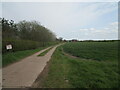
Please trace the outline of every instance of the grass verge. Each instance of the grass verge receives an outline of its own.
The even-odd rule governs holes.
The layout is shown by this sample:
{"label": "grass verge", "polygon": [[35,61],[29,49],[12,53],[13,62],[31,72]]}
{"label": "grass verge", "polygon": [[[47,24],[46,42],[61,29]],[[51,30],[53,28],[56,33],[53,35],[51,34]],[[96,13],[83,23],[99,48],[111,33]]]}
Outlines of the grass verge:
{"label": "grass verge", "polygon": [[50,62],[51,62],[50,66],[49,67],[49,71],[47,76],[44,81],[42,85],[43,88],[118,88],[118,75],[119,77],[118,68],[118,62],[103,61],[87,60],[76,59],[66,56],[62,53],[61,46],[57,48],[52,57]]}
{"label": "grass verge", "polygon": [[12,52],[5,54],[2,55],[2,65],[3,67],[8,65],[14,62],[19,61],[19,60],[31,55],[45,48],[48,48],[46,47],[43,47],[39,48],[31,50],[26,50],[22,51]]}
{"label": "grass verge", "polygon": [[39,56],[43,56],[49,51],[54,47],[52,47],[48,49],[38,55]]}

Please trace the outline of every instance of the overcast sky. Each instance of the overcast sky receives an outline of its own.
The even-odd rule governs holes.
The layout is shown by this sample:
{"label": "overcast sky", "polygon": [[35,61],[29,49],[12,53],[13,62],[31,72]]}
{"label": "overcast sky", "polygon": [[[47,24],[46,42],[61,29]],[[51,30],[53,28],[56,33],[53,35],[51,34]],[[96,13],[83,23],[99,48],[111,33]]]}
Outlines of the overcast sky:
{"label": "overcast sky", "polygon": [[28,21],[34,20],[38,21],[43,25],[48,28],[52,31],[58,36],[56,37],[62,37],[65,39],[77,39],[81,40],[100,39],[118,39],[118,3],[116,2],[73,2],[75,3],[69,2],[26,2],[6,2],[2,3],[2,16],[6,18],[6,19],[13,20],[16,22],[18,22],[22,20],[30,20]]}

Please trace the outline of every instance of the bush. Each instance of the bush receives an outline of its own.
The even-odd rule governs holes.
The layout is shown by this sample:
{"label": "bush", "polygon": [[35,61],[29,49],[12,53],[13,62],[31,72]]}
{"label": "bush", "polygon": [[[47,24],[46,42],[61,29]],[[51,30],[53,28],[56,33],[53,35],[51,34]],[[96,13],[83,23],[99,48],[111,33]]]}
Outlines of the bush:
{"label": "bush", "polygon": [[11,51],[13,52],[25,50],[35,49],[39,47],[43,47],[53,45],[58,43],[56,42],[41,42],[26,40],[20,40],[8,39],[4,39],[2,42],[2,53],[6,53],[7,52],[6,45],[11,44],[13,48]]}

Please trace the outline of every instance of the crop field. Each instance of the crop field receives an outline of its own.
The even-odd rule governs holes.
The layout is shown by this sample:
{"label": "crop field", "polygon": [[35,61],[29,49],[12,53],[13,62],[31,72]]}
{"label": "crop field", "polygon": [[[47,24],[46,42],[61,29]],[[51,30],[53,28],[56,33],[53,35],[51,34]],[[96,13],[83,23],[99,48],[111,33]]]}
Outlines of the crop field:
{"label": "crop field", "polygon": [[64,51],[74,56],[76,56],[82,58],[97,60],[102,61],[106,60],[110,61],[114,61],[118,60],[118,42],[116,41],[112,42],[74,42],[68,43],[63,46]]}
{"label": "crop field", "polygon": [[[72,43],[67,43],[62,46],[58,47],[53,56],[52,55],[51,63],[49,67],[49,71],[47,76],[43,83],[42,87],[57,88],[118,88],[119,75],[118,66],[117,52],[118,46],[117,48],[118,43],[116,42],[70,42]],[[72,58],[69,56],[65,55],[64,52],[70,53],[69,54],[79,57],[77,58]],[[65,51],[63,52],[62,47],[64,50]]]}

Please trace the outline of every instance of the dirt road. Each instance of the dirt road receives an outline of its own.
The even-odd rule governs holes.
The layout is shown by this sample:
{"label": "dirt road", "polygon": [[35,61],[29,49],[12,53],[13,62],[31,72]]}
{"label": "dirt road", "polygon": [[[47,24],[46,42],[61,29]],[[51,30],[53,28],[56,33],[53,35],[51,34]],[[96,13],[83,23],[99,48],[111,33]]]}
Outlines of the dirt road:
{"label": "dirt road", "polygon": [[[38,76],[43,70],[47,63],[50,59],[52,55],[56,48],[57,47],[60,45],[58,45],[54,46],[45,56],[39,56],[38,58],[37,54],[38,55],[44,51],[47,49],[45,49],[30,56],[25,58],[22,60],[18,62],[8,66],[4,68],[3,69],[3,87],[7,88],[11,88],[26,87],[31,87],[31,86],[34,82]],[[51,47],[47,48],[48,49]]]}

